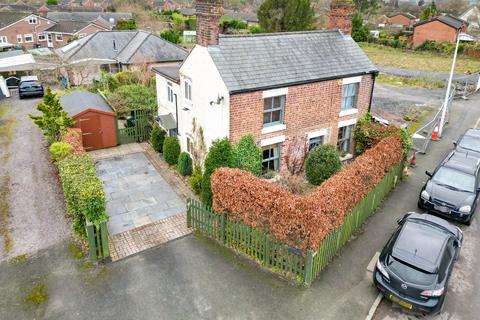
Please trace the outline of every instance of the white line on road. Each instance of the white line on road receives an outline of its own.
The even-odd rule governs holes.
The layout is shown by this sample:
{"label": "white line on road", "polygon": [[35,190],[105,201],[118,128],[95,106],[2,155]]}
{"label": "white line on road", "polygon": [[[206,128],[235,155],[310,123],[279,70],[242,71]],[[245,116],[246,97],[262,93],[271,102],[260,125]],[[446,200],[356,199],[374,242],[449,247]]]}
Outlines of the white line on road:
{"label": "white line on road", "polygon": [[376,298],[365,319],[366,320],[371,320],[373,317],[377,308],[381,301],[383,297],[382,293],[379,293]]}

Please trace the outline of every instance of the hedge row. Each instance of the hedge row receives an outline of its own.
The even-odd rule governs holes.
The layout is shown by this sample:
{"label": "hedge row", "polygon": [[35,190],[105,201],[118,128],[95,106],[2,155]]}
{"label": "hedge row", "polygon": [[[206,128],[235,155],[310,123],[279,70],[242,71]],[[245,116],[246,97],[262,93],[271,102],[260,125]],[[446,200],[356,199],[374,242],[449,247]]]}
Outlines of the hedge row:
{"label": "hedge row", "polygon": [[61,142],[67,143],[71,145],[73,148],[72,154],[84,154],[85,152],[82,141],[82,134],[81,129],[77,128],[69,128],[66,134],[62,137]]}
{"label": "hedge row", "polygon": [[390,136],[380,142],[374,147],[366,152],[338,173],[324,182],[312,193],[303,197],[293,195],[281,188],[258,178],[251,174],[237,169],[221,168],[216,170],[211,178],[211,182],[213,194],[213,209],[220,214],[224,213],[231,217],[253,227],[258,228],[271,235],[278,240],[305,251],[309,249],[317,250],[322,240],[334,229],[342,224],[346,216],[382,179],[386,173],[402,160],[402,146],[400,140],[397,136]]}
{"label": "hedge row", "polygon": [[73,229],[80,237],[86,237],[85,223],[87,219],[97,225],[108,219],[106,212],[106,199],[101,180],[96,175],[96,170],[94,162],[90,156],[85,153],[80,155],[71,155],[62,160],[58,164],[59,174],[68,210],[73,219]]}

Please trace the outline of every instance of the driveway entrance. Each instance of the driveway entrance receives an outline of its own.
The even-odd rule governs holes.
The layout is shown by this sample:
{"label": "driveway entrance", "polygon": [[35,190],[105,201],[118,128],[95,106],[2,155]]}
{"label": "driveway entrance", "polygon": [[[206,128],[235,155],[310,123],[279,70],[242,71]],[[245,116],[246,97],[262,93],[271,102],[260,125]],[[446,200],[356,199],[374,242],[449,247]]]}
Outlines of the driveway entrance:
{"label": "driveway entrance", "polygon": [[143,152],[97,160],[97,174],[104,183],[104,188],[107,199],[106,211],[110,218],[107,224],[110,236],[120,233],[158,221],[171,216],[186,212],[186,207],[184,201],[182,201],[149,161]]}

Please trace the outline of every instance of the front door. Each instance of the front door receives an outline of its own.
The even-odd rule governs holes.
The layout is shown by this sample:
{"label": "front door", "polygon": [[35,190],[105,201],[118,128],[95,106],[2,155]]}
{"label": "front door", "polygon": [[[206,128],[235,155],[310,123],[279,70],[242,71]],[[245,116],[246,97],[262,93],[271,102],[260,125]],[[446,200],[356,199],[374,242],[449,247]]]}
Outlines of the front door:
{"label": "front door", "polygon": [[79,119],[78,119],[82,133],[82,141],[84,149],[88,151],[99,149],[103,147],[102,136],[102,132],[100,126],[100,119],[98,115],[93,115]]}
{"label": "front door", "polygon": [[52,35],[51,33],[47,33],[47,44],[48,48],[53,48],[53,40]]}

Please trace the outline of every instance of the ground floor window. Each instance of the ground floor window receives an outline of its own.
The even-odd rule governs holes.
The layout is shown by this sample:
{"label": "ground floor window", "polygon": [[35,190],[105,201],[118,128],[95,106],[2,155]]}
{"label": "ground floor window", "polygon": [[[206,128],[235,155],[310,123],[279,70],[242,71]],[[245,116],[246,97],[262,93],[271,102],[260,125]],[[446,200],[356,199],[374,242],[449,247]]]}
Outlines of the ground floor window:
{"label": "ground floor window", "polygon": [[339,129],[337,146],[338,144],[338,149],[341,155],[345,155],[346,154],[351,153],[352,137],[353,129],[354,125],[347,125],[349,126],[340,127]]}
{"label": "ground floor window", "polygon": [[275,144],[273,145],[267,146],[263,148],[263,173],[267,173],[269,171],[279,171],[280,163],[280,144]]}
{"label": "ground floor window", "polygon": [[5,36],[0,36],[0,43],[8,43],[7,37]]}
{"label": "ground floor window", "polygon": [[309,147],[308,145],[309,151],[310,151],[314,149],[316,147],[323,144],[324,142],[324,136],[320,136],[318,137],[310,138],[309,141]]}
{"label": "ground floor window", "polygon": [[33,42],[33,35],[31,34],[25,34],[24,36],[25,42]]}
{"label": "ground floor window", "polygon": [[46,35],[43,33],[39,33],[38,36],[38,40],[41,41],[45,41],[46,39]]}

